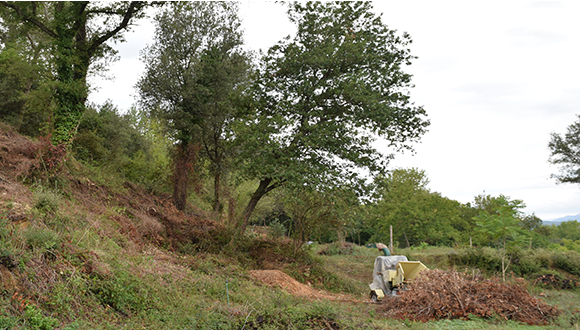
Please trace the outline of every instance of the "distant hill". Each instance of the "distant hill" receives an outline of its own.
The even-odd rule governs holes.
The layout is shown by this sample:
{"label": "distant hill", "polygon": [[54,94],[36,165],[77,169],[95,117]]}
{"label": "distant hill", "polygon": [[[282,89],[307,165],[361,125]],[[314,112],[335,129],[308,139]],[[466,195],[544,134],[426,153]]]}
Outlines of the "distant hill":
{"label": "distant hill", "polygon": [[546,225],[550,225],[555,224],[553,225],[558,225],[563,222],[569,221],[576,220],[580,221],[580,214],[575,215],[567,216],[563,217],[548,221],[543,221],[543,224]]}

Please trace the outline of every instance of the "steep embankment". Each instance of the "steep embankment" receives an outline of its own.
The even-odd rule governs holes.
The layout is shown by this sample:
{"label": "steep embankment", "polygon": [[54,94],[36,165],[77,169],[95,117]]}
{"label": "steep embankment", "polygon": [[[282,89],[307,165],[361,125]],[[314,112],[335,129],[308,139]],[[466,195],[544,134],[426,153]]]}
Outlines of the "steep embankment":
{"label": "steep embankment", "polygon": [[[140,187],[99,169],[88,169],[70,159],[64,163],[65,153],[51,145],[46,139],[35,142],[14,132],[10,127],[0,126],[0,328],[24,329],[151,328],[238,328],[261,324],[284,328],[290,324],[298,325],[335,324],[317,304],[348,298],[315,290],[274,269],[277,287],[262,283],[265,273],[249,275],[245,269],[254,268],[280,269],[292,264],[299,268],[298,260],[284,253],[292,248],[291,244],[260,239],[243,243],[237,251],[220,251],[229,238],[222,225],[208,219],[205,213],[190,206],[186,212],[177,211],[164,193],[148,193]],[[307,291],[318,300],[288,314],[296,303],[293,297],[279,301],[279,296],[289,284],[303,292]]]}

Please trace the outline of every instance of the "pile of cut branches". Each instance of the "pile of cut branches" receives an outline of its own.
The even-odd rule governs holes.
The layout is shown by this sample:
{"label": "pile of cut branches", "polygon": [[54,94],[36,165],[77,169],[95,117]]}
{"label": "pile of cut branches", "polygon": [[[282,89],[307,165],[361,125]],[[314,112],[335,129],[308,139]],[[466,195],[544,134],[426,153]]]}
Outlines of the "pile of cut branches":
{"label": "pile of cut branches", "polygon": [[486,318],[496,315],[505,320],[515,320],[532,325],[542,325],[561,313],[557,308],[547,305],[542,301],[530,295],[525,288],[517,284],[503,283],[499,278],[489,279],[484,279],[480,276],[476,276],[454,271],[427,270],[407,285],[407,290],[399,291],[399,297],[386,299],[379,309],[388,317],[426,322],[432,320],[461,318],[466,319],[471,315]]}

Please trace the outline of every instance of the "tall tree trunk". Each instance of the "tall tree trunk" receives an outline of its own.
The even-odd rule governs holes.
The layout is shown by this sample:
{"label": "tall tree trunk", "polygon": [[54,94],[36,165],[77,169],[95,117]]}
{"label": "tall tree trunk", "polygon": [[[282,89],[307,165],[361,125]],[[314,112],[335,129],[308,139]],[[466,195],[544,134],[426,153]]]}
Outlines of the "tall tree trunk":
{"label": "tall tree trunk", "polygon": [[86,78],[91,57],[86,52],[86,17],[82,17],[70,24],[70,13],[83,12],[89,2],[78,2],[71,5],[71,9],[65,9],[64,4],[58,3],[55,11],[56,51],[55,61],[58,82],[55,91],[55,98],[57,102],[57,106],[54,117],[54,123],[53,144],[63,143],[70,144],[72,140],[85,109],[85,104],[88,93],[86,83]]}
{"label": "tall tree trunk", "polygon": [[186,205],[189,188],[190,176],[193,170],[193,167],[195,163],[197,154],[197,149],[192,145],[183,141],[177,149],[174,161],[174,166],[173,181],[174,185],[173,196],[173,200],[174,204],[178,210],[184,210]]}
{"label": "tall tree trunk", "polygon": [[219,168],[214,175],[214,200],[213,211],[216,216],[220,213],[221,205],[220,197],[221,175]]}

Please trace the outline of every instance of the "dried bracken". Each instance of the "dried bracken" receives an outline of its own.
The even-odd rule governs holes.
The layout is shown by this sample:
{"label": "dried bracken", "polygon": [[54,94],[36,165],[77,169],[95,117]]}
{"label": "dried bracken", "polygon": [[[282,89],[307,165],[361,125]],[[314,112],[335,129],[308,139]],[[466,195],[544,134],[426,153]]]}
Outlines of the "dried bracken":
{"label": "dried bracken", "polygon": [[388,317],[426,322],[431,320],[448,319],[467,319],[470,315],[487,318],[495,315],[505,320],[514,320],[533,325],[544,325],[552,318],[560,314],[559,310],[546,304],[539,299],[530,295],[524,287],[518,284],[505,283],[498,279],[484,279],[480,277],[454,271],[429,270],[422,272],[420,276],[407,285],[407,290],[401,291],[398,297],[385,300],[379,309]]}

